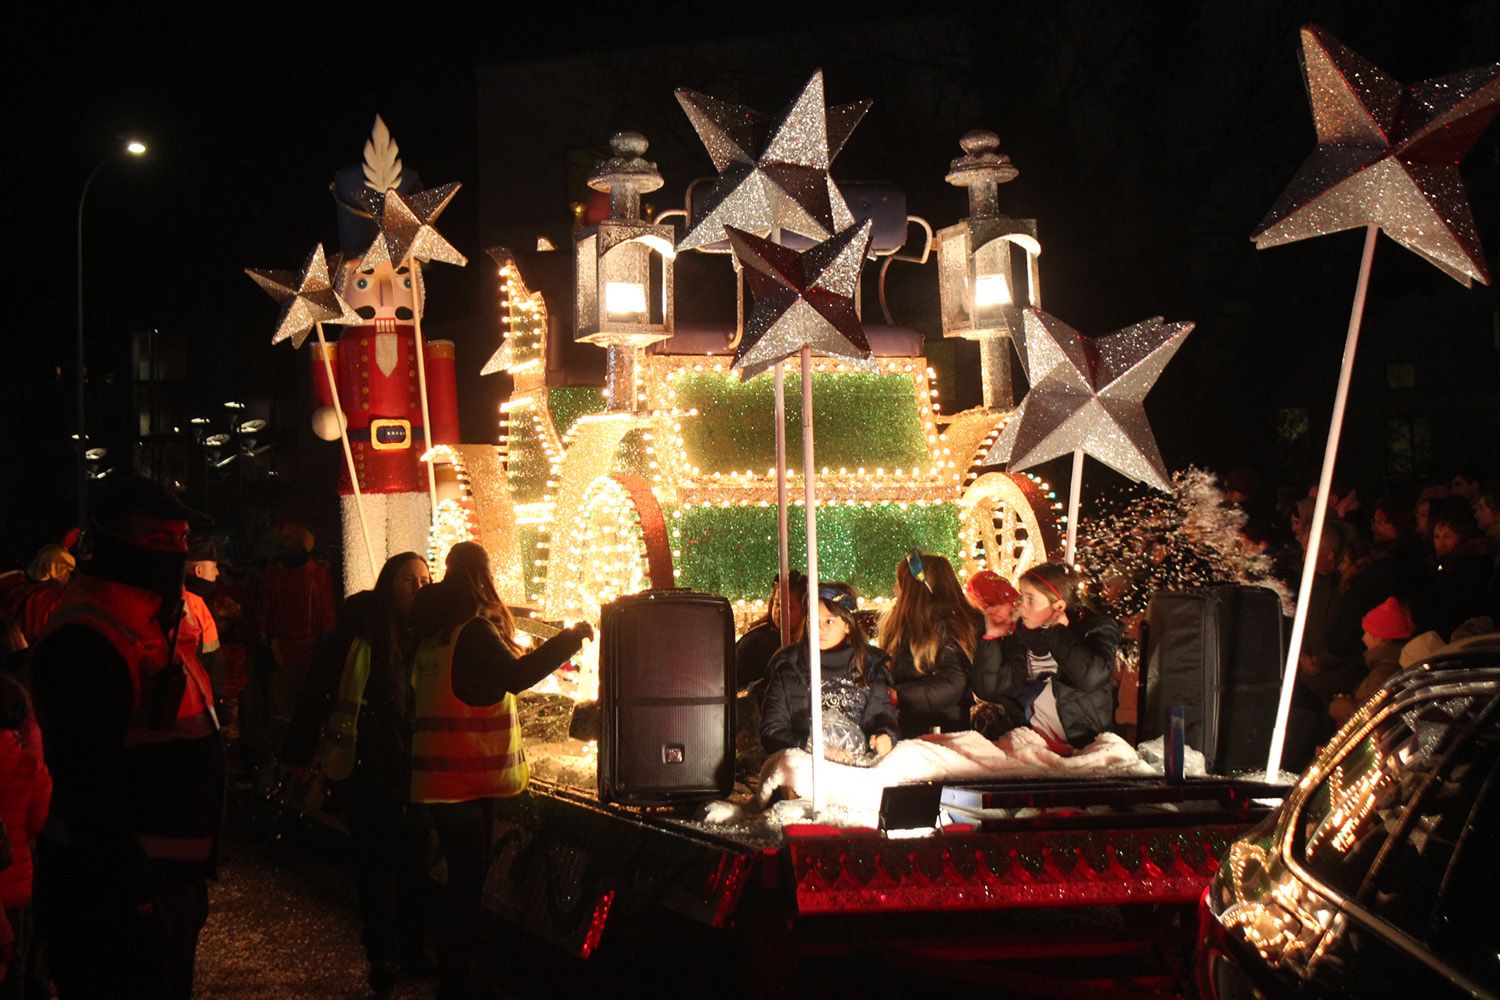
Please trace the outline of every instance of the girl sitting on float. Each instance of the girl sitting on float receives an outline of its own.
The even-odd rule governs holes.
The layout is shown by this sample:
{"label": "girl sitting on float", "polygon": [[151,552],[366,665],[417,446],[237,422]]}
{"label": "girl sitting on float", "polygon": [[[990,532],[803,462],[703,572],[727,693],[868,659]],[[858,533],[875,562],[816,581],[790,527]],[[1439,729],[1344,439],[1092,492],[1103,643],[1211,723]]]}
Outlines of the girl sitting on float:
{"label": "girl sitting on float", "polygon": [[970,606],[950,562],[944,557],[915,551],[897,565],[895,601],[881,623],[879,645],[890,656],[901,738],[910,738],[936,731],[949,732],[968,730],[971,726],[969,673],[982,627],[982,617]]}
{"label": "girl sitting on float", "polygon": [[1121,631],[1117,621],[1081,606],[1075,573],[1064,563],[1049,562],[1034,567],[1021,576],[1018,587],[1020,622],[1015,631],[1016,641],[985,644],[974,668],[974,692],[981,700],[1003,704],[1013,719],[1019,719],[1044,738],[1051,749],[1064,754],[1089,743],[1112,723],[1114,703],[1112,677]]}
{"label": "girl sitting on float", "polygon": [[[818,586],[819,607],[815,626],[820,655],[824,757],[842,763],[868,767],[890,751],[899,732],[889,693],[890,678],[884,652],[869,643],[858,618],[856,594],[844,583],[825,583]],[[779,650],[769,665],[770,679],[762,712],[761,737],[767,753],[788,748],[810,749],[811,726],[810,674],[805,622],[796,642]]]}

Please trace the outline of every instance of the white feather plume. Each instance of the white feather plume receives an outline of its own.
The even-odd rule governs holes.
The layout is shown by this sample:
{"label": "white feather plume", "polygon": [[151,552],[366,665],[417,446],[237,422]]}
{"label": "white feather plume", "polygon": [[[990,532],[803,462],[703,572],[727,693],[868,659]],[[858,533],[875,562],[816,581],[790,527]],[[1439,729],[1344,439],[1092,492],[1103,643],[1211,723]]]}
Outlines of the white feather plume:
{"label": "white feather plume", "polygon": [[364,147],[363,171],[367,186],[380,193],[399,187],[402,179],[402,165],[399,156],[399,148],[381,117],[377,114],[371,134]]}

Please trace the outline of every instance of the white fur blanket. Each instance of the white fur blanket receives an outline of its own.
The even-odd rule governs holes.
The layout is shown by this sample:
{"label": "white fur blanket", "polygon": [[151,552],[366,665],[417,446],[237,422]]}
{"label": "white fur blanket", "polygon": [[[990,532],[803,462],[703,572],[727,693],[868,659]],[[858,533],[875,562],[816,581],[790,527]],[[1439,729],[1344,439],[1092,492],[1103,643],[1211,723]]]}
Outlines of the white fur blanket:
{"label": "white fur blanket", "polygon": [[[825,819],[861,826],[876,826],[883,788],[913,782],[998,780],[1013,777],[1119,777],[1158,773],[1122,738],[1105,732],[1084,748],[1065,758],[1047,749],[1043,740],[1030,729],[1019,728],[992,743],[973,731],[928,736],[899,742],[876,766],[863,768],[828,762],[820,769],[828,810]],[[704,819],[724,823],[742,820],[746,811],[755,812],[768,808],[779,790],[796,799],[809,791],[812,757],[802,750],[785,750],[772,755],[761,772],[761,789],[747,810],[727,803],[713,803]]]}

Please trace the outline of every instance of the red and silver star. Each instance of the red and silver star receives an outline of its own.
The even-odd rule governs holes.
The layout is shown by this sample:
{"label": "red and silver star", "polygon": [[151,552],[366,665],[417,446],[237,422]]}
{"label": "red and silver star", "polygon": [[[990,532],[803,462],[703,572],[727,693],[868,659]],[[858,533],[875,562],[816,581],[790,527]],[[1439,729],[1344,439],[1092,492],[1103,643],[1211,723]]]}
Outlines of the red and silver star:
{"label": "red and silver star", "polygon": [[872,224],[868,221],[857,227],[852,226],[802,253],[729,226],[724,229],[734,252],[745,271],[755,301],[732,365],[745,380],[800,351],[805,345],[825,354],[845,357],[857,368],[873,371],[868,342],[854,304],[857,280],[871,237]]}
{"label": "red and silver star", "polygon": [[816,72],[775,128],[764,149],[758,155],[751,151],[754,133],[765,117],[754,111],[687,90],[678,90],[677,97],[722,176],[708,197],[706,213],[678,244],[679,251],[725,241],[727,225],[763,237],[778,230],[796,233],[813,240],[823,240],[853,224],[852,214],[829,174],[830,164],[871,104],[868,100],[827,109],[821,70]]}
{"label": "red and silver star", "polygon": [[300,273],[263,269],[244,269],[250,277],[282,305],[277,327],[272,339],[273,344],[289,339],[299,349],[317,323],[359,324],[364,322],[334,289],[323,246],[319,243],[309,256]]}
{"label": "red and silver star", "polygon": [[1031,388],[984,459],[986,464],[1006,463],[1013,473],[1080,450],[1131,479],[1165,491],[1171,485],[1144,411],[1143,399],[1194,326],[1190,322],[1164,323],[1160,316],[1104,336],[1086,338],[1054,316],[1029,308],[1024,315],[1024,333],[1017,345]]}
{"label": "red and silver star", "polygon": [[1314,25],[1302,28],[1304,73],[1319,144],[1253,236],[1256,247],[1263,248],[1371,224],[1467,286],[1474,280],[1489,283],[1483,253],[1457,164],[1500,108],[1500,63],[1404,87]]}
{"label": "red and silver star", "polygon": [[431,225],[450,202],[460,187],[456,182],[441,186],[404,195],[393,189],[369,197],[372,213],[379,227],[377,236],[362,258],[361,268],[375,267],[387,262],[398,268],[408,257],[423,262],[434,260],[464,266],[468,261]]}

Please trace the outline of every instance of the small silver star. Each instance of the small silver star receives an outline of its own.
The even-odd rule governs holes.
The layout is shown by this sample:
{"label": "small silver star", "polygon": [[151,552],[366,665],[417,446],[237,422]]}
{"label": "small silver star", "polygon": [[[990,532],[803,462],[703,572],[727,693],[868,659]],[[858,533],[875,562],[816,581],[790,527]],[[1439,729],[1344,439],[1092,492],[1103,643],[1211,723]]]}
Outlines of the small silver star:
{"label": "small silver star", "polygon": [[282,305],[276,330],[272,338],[273,345],[289,338],[295,348],[300,348],[317,323],[358,324],[364,322],[334,289],[323,247],[320,242],[312,251],[300,272],[263,269],[245,269],[248,276]]}

